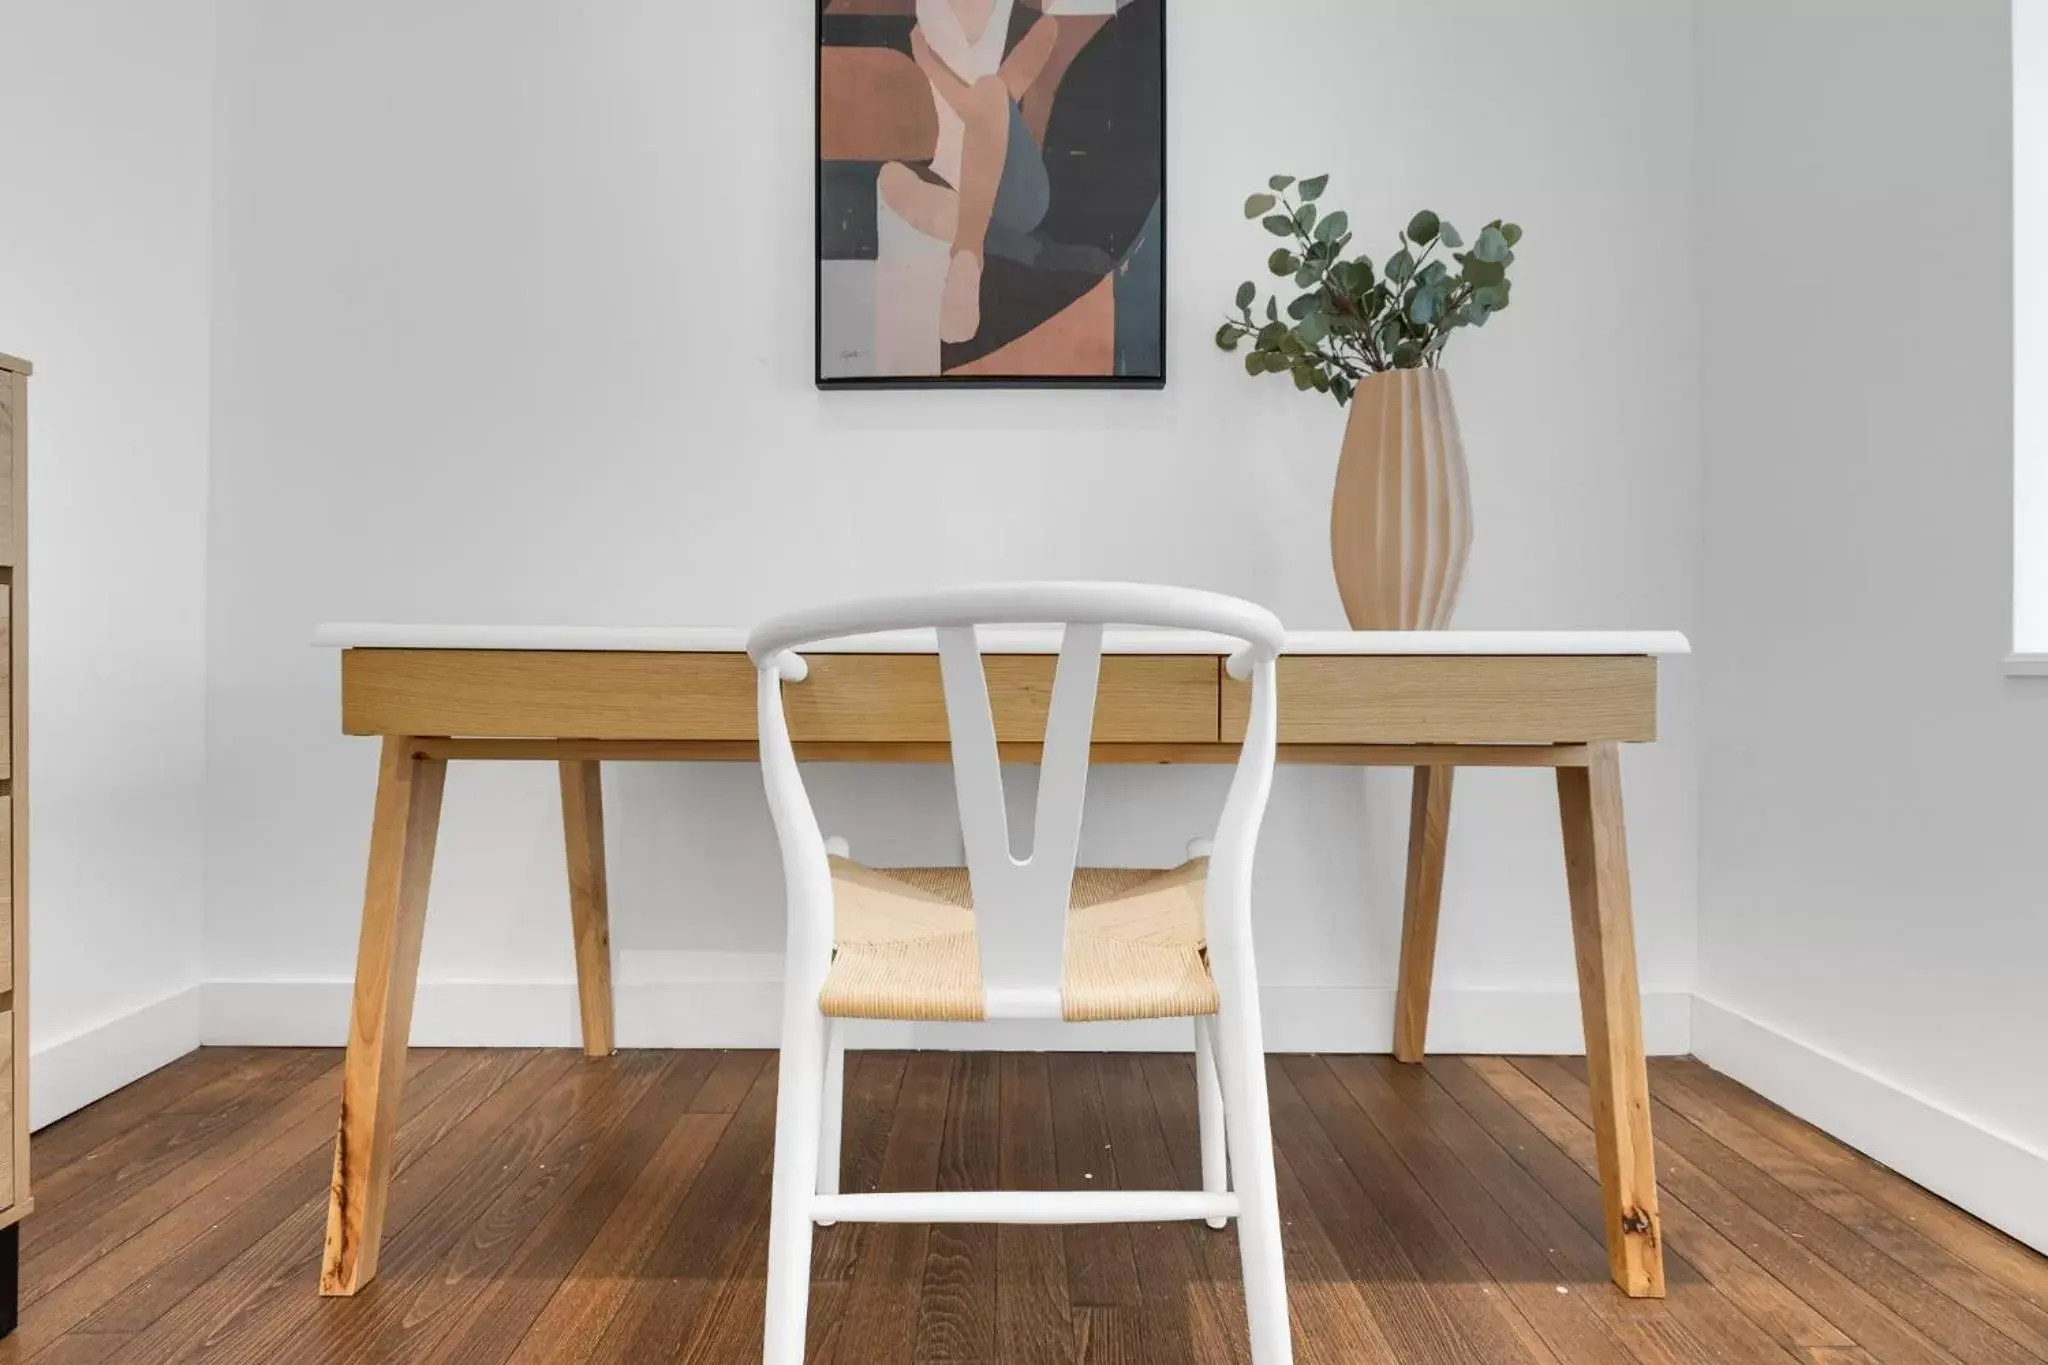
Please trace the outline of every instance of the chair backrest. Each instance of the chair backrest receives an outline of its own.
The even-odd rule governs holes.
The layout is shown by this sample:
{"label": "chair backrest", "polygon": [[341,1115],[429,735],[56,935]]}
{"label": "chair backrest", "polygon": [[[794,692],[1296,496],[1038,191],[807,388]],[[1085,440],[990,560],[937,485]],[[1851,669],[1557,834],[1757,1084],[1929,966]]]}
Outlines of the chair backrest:
{"label": "chair backrest", "polygon": [[[825,641],[893,630],[936,629],[960,822],[982,946],[984,987],[992,1003],[1006,996],[1038,996],[1058,982],[1068,899],[1077,859],[1105,625],[1119,625],[1213,632],[1236,644],[1227,664],[1233,676],[1252,680],[1252,715],[1214,843],[1209,879],[1211,934],[1220,915],[1248,902],[1250,861],[1274,766],[1274,660],[1285,638],[1273,613],[1240,599],[1190,589],[1117,583],[1022,583],[958,588],[914,596],[867,600],[793,613],[762,624],[749,637],[748,651],[759,669],[759,730],[764,778],[782,849],[790,894],[792,962],[800,940],[831,939],[831,882],[824,843],[803,786],[783,711],[781,687],[804,678],[809,670],[796,650]],[[1063,628],[1045,735],[1030,853],[1021,859],[1012,850],[996,734],[976,627],[1053,623]]]}

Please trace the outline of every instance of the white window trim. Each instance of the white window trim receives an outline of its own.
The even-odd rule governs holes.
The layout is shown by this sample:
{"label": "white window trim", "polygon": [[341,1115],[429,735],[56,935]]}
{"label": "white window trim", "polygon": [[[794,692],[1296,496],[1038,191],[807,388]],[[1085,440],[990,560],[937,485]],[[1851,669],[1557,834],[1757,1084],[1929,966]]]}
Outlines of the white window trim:
{"label": "white window trim", "polygon": [[[2039,251],[2022,250],[2020,244],[2048,242],[2048,0],[2012,0],[2013,99],[2014,321],[2014,364],[2013,651],[2004,661],[2005,672],[2013,676],[2048,676],[2048,265]],[[2040,377],[2030,385],[2022,376]]]}

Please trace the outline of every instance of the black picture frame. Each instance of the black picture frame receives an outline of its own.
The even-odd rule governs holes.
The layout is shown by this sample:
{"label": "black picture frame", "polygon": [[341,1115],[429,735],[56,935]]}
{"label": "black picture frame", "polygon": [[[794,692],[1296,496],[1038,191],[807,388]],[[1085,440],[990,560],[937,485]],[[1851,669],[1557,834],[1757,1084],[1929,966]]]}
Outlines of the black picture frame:
{"label": "black picture frame", "polygon": [[1170,269],[1168,162],[1168,0],[1147,0],[1157,6],[1159,17],[1159,98],[1158,121],[1159,210],[1158,241],[1160,280],[1158,311],[1159,373],[1155,375],[827,376],[824,372],[824,288],[825,246],[822,216],[826,162],[823,156],[823,71],[830,0],[816,0],[817,20],[814,42],[813,118],[813,253],[814,323],[811,349],[815,387],[822,391],[856,390],[1001,389],[1091,389],[1158,390],[1165,388],[1170,365],[1167,298]]}

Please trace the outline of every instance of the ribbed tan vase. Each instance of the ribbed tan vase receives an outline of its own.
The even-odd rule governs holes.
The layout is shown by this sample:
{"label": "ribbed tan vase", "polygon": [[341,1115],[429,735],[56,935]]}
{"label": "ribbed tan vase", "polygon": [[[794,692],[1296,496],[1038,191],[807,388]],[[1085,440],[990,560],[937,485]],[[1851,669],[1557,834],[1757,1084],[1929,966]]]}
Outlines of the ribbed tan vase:
{"label": "ribbed tan vase", "polygon": [[1335,482],[1332,511],[1332,554],[1336,580],[1350,626],[1358,630],[1443,629],[1451,622],[1469,553],[1471,524],[1468,475],[1447,373],[1436,369],[1393,370],[1363,379],[1353,395]]}

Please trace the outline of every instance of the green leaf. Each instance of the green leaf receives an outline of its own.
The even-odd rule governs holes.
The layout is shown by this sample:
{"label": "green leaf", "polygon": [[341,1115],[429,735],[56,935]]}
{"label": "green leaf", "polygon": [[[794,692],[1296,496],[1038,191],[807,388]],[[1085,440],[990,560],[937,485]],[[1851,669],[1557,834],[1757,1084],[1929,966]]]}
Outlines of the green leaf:
{"label": "green leaf", "polygon": [[1311,233],[1316,226],[1318,214],[1317,208],[1312,204],[1304,204],[1297,216],[1300,231],[1305,234]]}
{"label": "green leaf", "polygon": [[1299,190],[1303,202],[1311,202],[1319,198],[1327,187],[1330,177],[1326,174],[1301,180]]}
{"label": "green leaf", "polygon": [[1314,386],[1314,370],[1306,364],[1297,364],[1293,369],[1293,377],[1295,385],[1298,391],[1307,391]]}
{"label": "green leaf", "polygon": [[1301,260],[1285,247],[1275,249],[1268,259],[1269,270],[1273,275],[1282,277],[1295,273],[1301,266]]}
{"label": "green leaf", "polygon": [[1426,245],[1436,240],[1442,224],[1437,214],[1431,211],[1424,210],[1419,212],[1411,219],[1406,231],[1407,238],[1419,245]]}
{"label": "green leaf", "polygon": [[1348,214],[1342,210],[1331,213],[1320,221],[1315,231],[1315,236],[1318,241],[1325,243],[1332,243],[1348,229]]}
{"label": "green leaf", "polygon": [[1387,260],[1384,269],[1385,277],[1396,285],[1405,284],[1410,278],[1414,270],[1414,258],[1407,249],[1403,248]]}
{"label": "green leaf", "polygon": [[1248,375],[1257,376],[1264,374],[1267,368],[1266,357],[1263,352],[1254,351],[1246,355],[1244,363]]}
{"label": "green leaf", "polygon": [[1422,268],[1417,277],[1421,284],[1426,286],[1433,285],[1444,279],[1449,274],[1448,267],[1440,260],[1432,260]]}
{"label": "green leaf", "polygon": [[1289,316],[1298,322],[1320,308],[1320,297],[1312,293],[1299,296],[1288,305],[1286,311]]}
{"label": "green leaf", "polygon": [[1277,236],[1292,237],[1295,233],[1295,221],[1285,214],[1272,214],[1261,221],[1268,231]]}
{"label": "green leaf", "polygon": [[1294,277],[1294,282],[1298,288],[1308,288],[1317,283],[1320,277],[1318,270],[1313,266],[1304,264]]}
{"label": "green leaf", "polygon": [[1448,221],[1440,222],[1438,239],[1443,246],[1454,251],[1464,245],[1463,239],[1453,226]]}
{"label": "green leaf", "polygon": [[1331,390],[1341,405],[1347,403],[1355,389],[1353,383],[1347,376],[1340,374],[1331,379]]}
{"label": "green leaf", "polygon": [[1509,223],[1503,223],[1500,230],[1507,244],[1511,247],[1517,245],[1522,235],[1522,229],[1519,224]]}
{"label": "green leaf", "polygon": [[1258,349],[1270,351],[1278,345],[1279,337],[1288,330],[1284,324],[1274,321],[1263,326],[1257,335],[1255,343]]}
{"label": "green leaf", "polygon": [[1403,340],[1394,347],[1390,359],[1396,368],[1410,369],[1418,367],[1423,357],[1422,347],[1416,342]]}
{"label": "green leaf", "polygon": [[1250,196],[1245,202],[1245,218],[1256,219],[1272,211],[1279,202],[1273,194],[1258,193]]}
{"label": "green leaf", "polygon": [[1289,188],[1294,182],[1294,177],[1286,175],[1274,175],[1269,180],[1269,187],[1276,192],[1282,192]]}
{"label": "green leaf", "polygon": [[1269,322],[1277,321],[1278,313],[1277,297],[1269,297],[1267,302],[1266,313]]}
{"label": "green leaf", "polygon": [[1479,261],[1492,264],[1504,262],[1509,252],[1509,244],[1501,228],[1489,224],[1479,235],[1474,245],[1472,255]]}
{"label": "green leaf", "polygon": [[1409,306],[1409,318],[1418,325],[1425,328],[1434,324],[1440,314],[1442,303],[1442,296],[1434,288],[1419,288],[1412,297]]}
{"label": "green leaf", "polygon": [[1243,333],[1234,324],[1226,323],[1220,327],[1215,336],[1216,345],[1224,351],[1233,352],[1237,350]]}
{"label": "green leaf", "polygon": [[1496,310],[1505,306],[1508,296],[1505,282],[1498,284],[1491,284],[1479,287],[1473,292],[1472,302],[1489,310]]}
{"label": "green leaf", "polygon": [[1372,264],[1369,259],[1361,257],[1345,264],[1342,268],[1342,280],[1349,291],[1355,295],[1363,295],[1373,287],[1374,275]]}
{"label": "green leaf", "polygon": [[1320,345],[1329,335],[1328,324],[1320,310],[1308,312],[1295,327],[1295,333],[1306,346],[1313,348]]}
{"label": "green leaf", "polygon": [[1475,252],[1464,259],[1461,275],[1466,282],[1476,286],[1497,285],[1506,279],[1506,267],[1504,263],[1486,261],[1479,258]]}
{"label": "green leaf", "polygon": [[1255,284],[1251,281],[1244,281],[1239,287],[1236,294],[1236,306],[1240,309],[1248,309],[1257,297],[1257,290]]}

